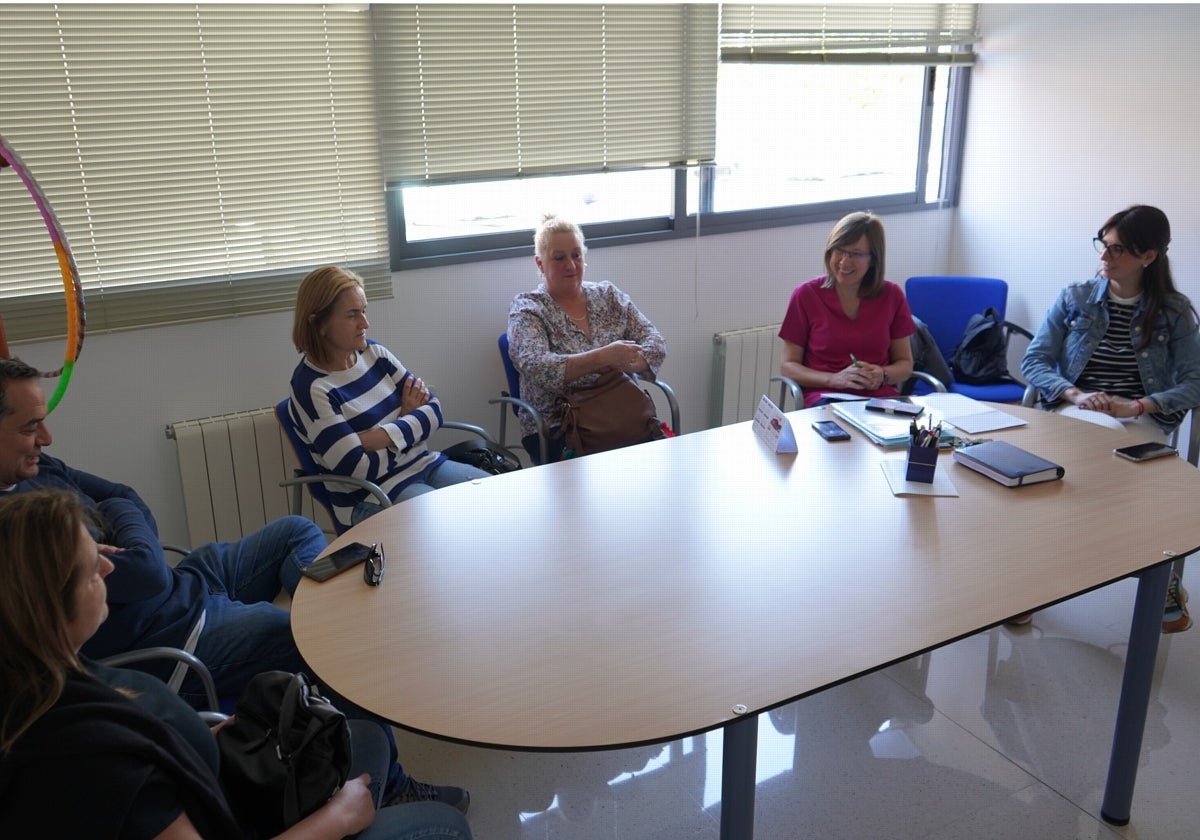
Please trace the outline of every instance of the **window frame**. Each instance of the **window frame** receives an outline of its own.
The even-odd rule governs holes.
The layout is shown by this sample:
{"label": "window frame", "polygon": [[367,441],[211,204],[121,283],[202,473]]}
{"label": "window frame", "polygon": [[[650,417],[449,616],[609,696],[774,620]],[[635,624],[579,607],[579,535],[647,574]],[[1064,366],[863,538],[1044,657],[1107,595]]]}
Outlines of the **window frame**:
{"label": "window frame", "polygon": [[[701,196],[699,219],[688,211],[688,169],[675,169],[673,215],[582,225],[590,249],[695,237],[698,221],[700,237],[833,221],[852,211],[868,209],[881,216],[941,209],[958,206],[971,71],[971,64],[940,63],[927,65],[923,83],[925,89],[918,138],[919,145],[913,188],[907,192],[842,199],[817,203],[776,206],[745,210],[712,212],[711,196]],[[532,247],[531,230],[407,242],[404,236],[404,220],[401,187],[388,186],[386,200],[392,271],[528,256]],[[949,72],[943,144],[939,158],[938,195],[933,201],[926,201],[917,186],[929,172],[934,109],[931,94],[934,72]]]}

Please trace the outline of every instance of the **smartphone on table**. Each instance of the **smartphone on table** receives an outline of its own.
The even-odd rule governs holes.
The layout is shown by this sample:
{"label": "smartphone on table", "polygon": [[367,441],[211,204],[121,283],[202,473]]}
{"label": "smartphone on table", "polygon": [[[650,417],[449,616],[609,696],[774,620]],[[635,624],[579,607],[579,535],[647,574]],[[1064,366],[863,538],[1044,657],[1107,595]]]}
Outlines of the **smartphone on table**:
{"label": "smartphone on table", "polygon": [[353,542],[317,559],[310,564],[301,569],[302,574],[316,581],[324,581],[363,562],[371,555],[375,547],[358,542]]}
{"label": "smartphone on table", "polygon": [[1113,453],[1118,456],[1133,461],[1139,462],[1167,456],[1178,455],[1177,450],[1164,443],[1152,442],[1147,442],[1124,447],[1114,448]]}
{"label": "smartphone on table", "polygon": [[866,402],[865,410],[910,417],[920,416],[924,410],[922,406],[896,399],[878,398],[872,398]]}
{"label": "smartphone on table", "polygon": [[827,420],[812,422],[812,426],[826,441],[846,441],[851,439],[851,435],[836,422]]}

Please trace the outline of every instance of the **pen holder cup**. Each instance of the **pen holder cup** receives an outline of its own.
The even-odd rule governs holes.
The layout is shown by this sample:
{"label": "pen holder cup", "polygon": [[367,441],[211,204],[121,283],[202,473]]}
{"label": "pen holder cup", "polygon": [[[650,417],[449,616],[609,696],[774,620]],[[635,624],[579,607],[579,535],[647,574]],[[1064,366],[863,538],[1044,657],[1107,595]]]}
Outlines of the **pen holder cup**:
{"label": "pen holder cup", "polygon": [[933,483],[939,449],[935,446],[928,447],[912,445],[908,446],[906,480],[925,483]]}

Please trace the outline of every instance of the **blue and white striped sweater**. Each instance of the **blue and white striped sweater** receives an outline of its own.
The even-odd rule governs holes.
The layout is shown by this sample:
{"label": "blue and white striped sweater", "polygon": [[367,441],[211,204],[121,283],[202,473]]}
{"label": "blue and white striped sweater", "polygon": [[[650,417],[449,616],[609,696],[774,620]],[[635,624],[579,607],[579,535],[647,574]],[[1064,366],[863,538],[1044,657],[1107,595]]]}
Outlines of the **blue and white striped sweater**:
{"label": "blue and white striped sweater", "polygon": [[[429,402],[413,413],[402,414],[401,395],[404,381],[412,375],[385,347],[369,340],[367,348],[349,370],[331,372],[318,369],[305,357],[297,367],[291,381],[293,420],[318,464],[333,473],[361,478],[377,483],[391,499],[428,469],[444,460],[443,454],[429,451],[425,443],[443,421],[440,403],[433,394]],[[366,491],[346,490],[331,485],[327,487],[334,505],[334,512],[340,522],[348,525],[354,505],[368,497]],[[368,453],[360,444],[359,433],[378,427],[386,429],[394,444],[388,449]]]}

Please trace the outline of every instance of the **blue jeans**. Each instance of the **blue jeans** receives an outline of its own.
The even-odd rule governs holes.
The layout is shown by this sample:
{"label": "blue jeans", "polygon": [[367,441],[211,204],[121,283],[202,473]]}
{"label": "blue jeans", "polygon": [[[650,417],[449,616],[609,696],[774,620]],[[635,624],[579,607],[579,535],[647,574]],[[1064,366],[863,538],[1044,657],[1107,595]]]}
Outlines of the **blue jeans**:
{"label": "blue jeans", "polygon": [[[426,473],[404,487],[392,501],[398,502],[448,486],[476,479],[488,477],[489,473],[467,464],[447,459],[425,472]],[[382,510],[381,506],[369,501],[361,501],[355,507],[351,516],[351,524],[356,524]]]}
{"label": "blue jeans", "polygon": [[[470,840],[472,834],[464,816],[453,807],[440,802],[418,802],[379,809],[371,825],[355,836],[359,840],[418,840],[422,838],[457,838],[461,840]],[[350,777],[354,778],[366,771],[371,777],[370,787],[377,809],[385,796],[381,782],[389,766],[389,739],[384,737],[384,728],[361,721],[352,721],[350,726],[352,757]]]}
{"label": "blue jeans", "polygon": [[[192,551],[180,563],[179,568],[189,568],[201,576],[208,588],[205,623],[194,652],[211,671],[220,696],[239,696],[251,677],[266,670],[306,671],[291,634],[289,613],[271,603],[283,589],[292,595],[300,579],[300,569],[311,562],[326,545],[325,536],[311,520],[296,516],[284,516],[237,542],[211,543]],[[191,676],[184,683],[180,696],[193,705],[203,702],[199,681]]]}
{"label": "blue jeans", "polygon": [[[312,562],[326,545],[324,533],[309,519],[286,515],[237,542],[207,544],[188,554],[180,564],[198,572],[208,585],[205,624],[194,652],[212,673],[219,698],[239,698],[252,676],[268,670],[303,672],[316,679],[324,695],[349,717],[381,723],[391,750],[391,766],[385,780],[389,791],[405,780],[390,725],[323,686],[300,656],[290,629],[290,613],[272,603],[282,589],[293,595],[301,577],[300,569]],[[205,700],[198,678],[189,674],[180,690],[180,696],[195,708],[204,708]]]}

